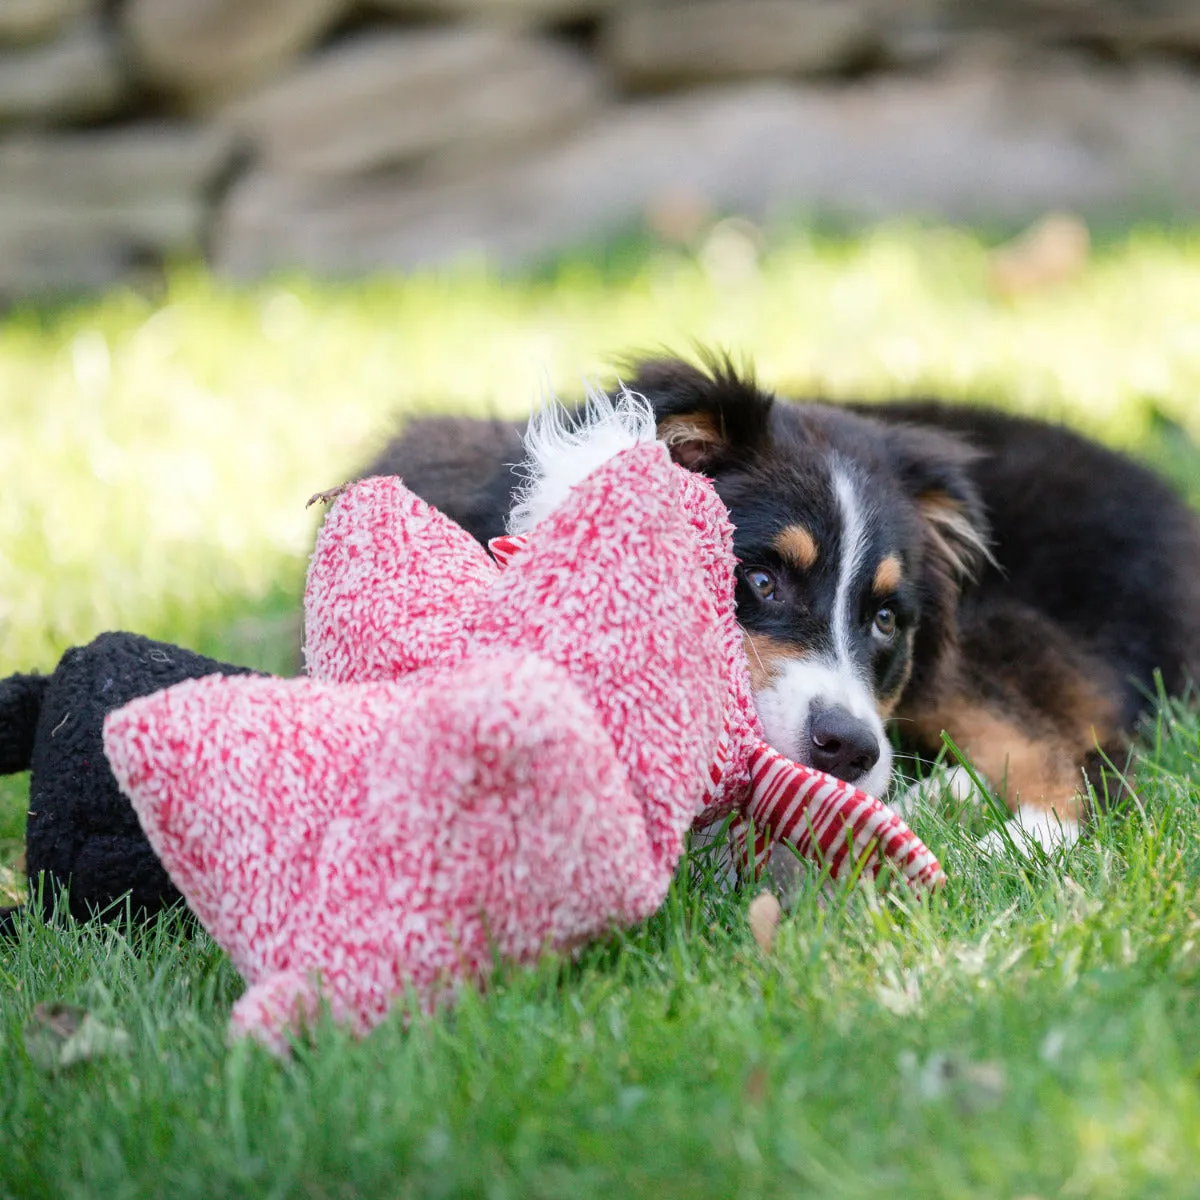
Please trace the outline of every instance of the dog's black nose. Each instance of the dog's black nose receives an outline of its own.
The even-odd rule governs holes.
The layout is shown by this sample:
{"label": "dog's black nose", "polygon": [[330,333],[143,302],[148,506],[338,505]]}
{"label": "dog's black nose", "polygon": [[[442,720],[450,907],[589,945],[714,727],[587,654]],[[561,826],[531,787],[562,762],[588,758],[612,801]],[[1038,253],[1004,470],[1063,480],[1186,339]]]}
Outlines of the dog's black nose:
{"label": "dog's black nose", "polygon": [[876,733],[868,723],[839,706],[814,709],[810,722],[811,760],[813,766],[852,784],[873,768],[880,756],[880,748]]}

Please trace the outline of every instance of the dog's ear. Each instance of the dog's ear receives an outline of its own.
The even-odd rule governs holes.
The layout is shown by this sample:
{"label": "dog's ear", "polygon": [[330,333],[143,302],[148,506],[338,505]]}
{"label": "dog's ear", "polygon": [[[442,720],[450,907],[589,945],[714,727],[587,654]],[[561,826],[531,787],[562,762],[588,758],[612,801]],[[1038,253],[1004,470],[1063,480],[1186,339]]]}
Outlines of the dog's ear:
{"label": "dog's ear", "polygon": [[729,361],[712,359],[701,368],[680,360],[665,358],[639,362],[627,387],[647,398],[655,414],[659,439],[669,447],[673,460],[684,468],[706,474],[762,451],[769,439],[769,417],[775,398],[758,387],[749,372],[739,372]]}
{"label": "dog's ear", "polygon": [[939,566],[957,585],[977,578],[985,563],[995,561],[989,548],[990,530],[982,498],[968,470],[982,455],[966,442],[951,434],[918,426],[899,425],[889,429],[887,441],[893,470],[905,491],[914,499],[926,531],[928,545]]}

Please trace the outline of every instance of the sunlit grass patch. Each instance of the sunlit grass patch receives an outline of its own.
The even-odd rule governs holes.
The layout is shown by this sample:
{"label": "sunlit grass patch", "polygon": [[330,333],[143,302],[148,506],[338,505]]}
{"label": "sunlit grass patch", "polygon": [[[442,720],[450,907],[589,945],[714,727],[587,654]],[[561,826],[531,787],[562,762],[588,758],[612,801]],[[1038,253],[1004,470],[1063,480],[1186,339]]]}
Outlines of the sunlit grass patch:
{"label": "sunlit grass patch", "polygon": [[[1162,776],[1144,795],[1144,818],[1102,823],[1095,837],[1052,864],[974,858],[935,813],[920,823],[924,837],[945,849],[951,882],[931,904],[863,891],[805,895],[765,955],[745,928],[746,897],[723,896],[683,872],[663,910],[643,927],[587,949],[576,963],[549,959],[533,970],[503,970],[483,997],[468,993],[454,1014],[407,1024],[400,1012],[362,1044],[326,1027],[286,1065],[250,1047],[225,1048],[224,1023],[241,984],[205,937],[187,941],[172,918],[131,942],[112,929],[48,929],[32,918],[19,945],[0,954],[0,1066],[5,1078],[0,1186],[13,1194],[328,1195],[832,1195],[995,1195],[1188,1195],[1200,1163],[1200,1106],[1194,1067],[1200,1059],[1200,908],[1197,806]],[[82,1006],[131,1035],[130,1053],[49,1075],[24,1057],[22,1042],[35,1004],[53,996]]]}

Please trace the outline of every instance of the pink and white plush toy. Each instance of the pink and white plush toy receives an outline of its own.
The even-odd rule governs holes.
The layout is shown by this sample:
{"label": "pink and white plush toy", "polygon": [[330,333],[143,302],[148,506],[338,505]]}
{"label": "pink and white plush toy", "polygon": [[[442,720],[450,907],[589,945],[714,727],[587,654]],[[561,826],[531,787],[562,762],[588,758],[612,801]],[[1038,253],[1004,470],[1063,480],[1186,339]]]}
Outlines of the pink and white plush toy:
{"label": "pink and white plush toy", "polygon": [[308,680],[214,677],[180,684],[111,713],[105,724],[105,751],[154,848],[191,907],[250,985],[232,1012],[232,1027],[279,1049],[327,1003],[334,1017],[365,1033],[407,992],[430,1009],[489,972],[496,957],[524,963],[546,948],[564,950],[650,915],[662,902],[691,827],[734,810],[791,837],[802,854],[824,859],[832,875],[873,874],[887,860],[915,887],[935,887],[942,875],[934,857],[888,809],[847,785],[789,763],[762,744],[733,607],[733,561],[728,516],[707,482],[674,466],[662,446],[640,443],[611,457],[575,486],[522,538],[495,548],[504,566],[395,479],[368,479],[343,493],[325,521],[310,569],[306,601]]}

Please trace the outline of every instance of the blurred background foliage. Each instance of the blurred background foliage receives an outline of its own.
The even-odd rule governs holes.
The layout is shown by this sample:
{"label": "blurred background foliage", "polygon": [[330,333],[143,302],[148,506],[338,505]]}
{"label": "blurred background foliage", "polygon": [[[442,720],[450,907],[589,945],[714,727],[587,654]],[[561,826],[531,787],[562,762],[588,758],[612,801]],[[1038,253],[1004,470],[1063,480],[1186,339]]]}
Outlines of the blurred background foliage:
{"label": "blurred background foliage", "polygon": [[1085,246],[1066,274],[1011,289],[1011,259],[1041,255],[1036,238],[998,246],[974,233],[943,226],[896,224],[849,237],[795,226],[768,239],[746,222],[726,221],[686,249],[640,239],[565,257],[536,275],[502,276],[479,268],[334,284],[287,276],[249,287],[222,283],[200,268],[179,268],[152,294],[123,288],[71,306],[18,308],[0,325],[0,471],[7,497],[0,509],[0,671],[52,667],[62,649],[111,627],[131,629],[276,670],[295,670],[303,573],[317,515],[304,501],[361,468],[407,413],[434,409],[519,415],[549,390],[570,398],[588,377],[612,383],[629,354],[712,346],[752,363],[764,384],[788,395],[878,398],[925,391],[1061,419],[1152,459],[1197,499],[1200,477],[1191,443],[1200,428],[1200,238],[1189,232],[1134,231]]}

